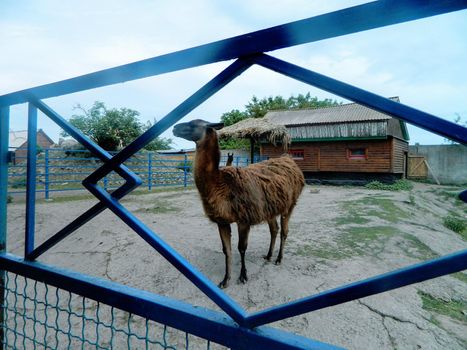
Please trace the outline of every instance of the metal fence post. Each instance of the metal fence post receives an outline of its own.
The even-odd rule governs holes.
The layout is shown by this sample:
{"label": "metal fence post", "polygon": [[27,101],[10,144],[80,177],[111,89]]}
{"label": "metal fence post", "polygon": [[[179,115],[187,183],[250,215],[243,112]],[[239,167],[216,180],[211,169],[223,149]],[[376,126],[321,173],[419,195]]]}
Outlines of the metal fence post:
{"label": "metal fence post", "polygon": [[152,152],[148,152],[148,190],[151,190],[152,188]]}
{"label": "metal fence post", "polygon": [[24,256],[27,257],[34,249],[35,216],[36,186],[36,171],[37,149],[37,108],[29,102],[28,109],[28,126],[27,149],[27,166],[26,211],[25,240],[25,251]]}
{"label": "metal fence post", "polygon": [[[8,183],[8,165],[7,161],[9,132],[9,107],[2,107],[0,110],[0,254],[6,251],[7,219],[7,207],[8,195],[7,191]],[[0,349],[4,350],[4,326],[6,321],[5,316],[5,311],[4,307],[5,303],[5,271],[0,269]]]}
{"label": "metal fence post", "polygon": [[44,167],[45,171],[45,199],[49,199],[49,149],[45,149]]}
{"label": "metal fence post", "polygon": [[185,154],[184,157],[184,187],[187,187],[187,163],[188,165],[187,158],[187,154]]}

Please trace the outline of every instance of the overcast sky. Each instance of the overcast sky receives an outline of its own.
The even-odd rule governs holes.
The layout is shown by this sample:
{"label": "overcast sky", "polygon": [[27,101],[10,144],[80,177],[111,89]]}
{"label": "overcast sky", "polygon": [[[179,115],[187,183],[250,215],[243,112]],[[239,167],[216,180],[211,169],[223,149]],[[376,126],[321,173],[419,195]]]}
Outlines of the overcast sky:
{"label": "overcast sky", "polygon": [[[96,1],[24,0],[0,0],[0,95],[175,51],[359,4],[367,1],[322,1],[296,0],[273,3],[265,0],[233,1],[202,0],[198,1],[141,1],[105,0]],[[467,121],[467,10],[454,13],[322,41],[273,52],[272,55],[387,97],[398,96],[403,103],[452,121],[459,115],[463,121]],[[67,119],[73,114],[73,107],[78,103],[87,108],[97,100],[102,101],[109,107],[126,107],[138,110],[143,121],[161,118],[230,63],[230,61],[51,99],[45,101]],[[225,112],[235,109],[242,109],[252,96],[263,97],[279,95],[286,97],[309,92],[314,96],[347,102],[341,98],[258,67],[253,67],[189,115],[184,120],[199,118],[215,121]],[[444,143],[443,138],[410,126],[411,143],[430,144]],[[26,128],[26,105],[18,105],[11,109],[11,129],[18,130]],[[39,125],[57,142],[60,129],[41,114]],[[174,138],[174,148],[189,148],[195,146],[175,137],[168,131],[162,136]]]}

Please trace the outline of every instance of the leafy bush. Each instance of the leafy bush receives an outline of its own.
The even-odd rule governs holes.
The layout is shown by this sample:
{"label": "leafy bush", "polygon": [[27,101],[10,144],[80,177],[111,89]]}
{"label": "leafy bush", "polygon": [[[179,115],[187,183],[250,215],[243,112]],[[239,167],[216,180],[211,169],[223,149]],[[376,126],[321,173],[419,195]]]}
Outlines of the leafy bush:
{"label": "leafy bush", "polygon": [[13,201],[13,197],[10,195],[8,195],[7,198],[7,203],[12,203]]}
{"label": "leafy bush", "polygon": [[193,167],[193,162],[191,161],[187,161],[185,164],[185,161],[183,161],[177,164],[177,169],[184,171],[186,165],[186,172],[191,172]]}
{"label": "leafy bush", "polygon": [[17,189],[26,187],[27,179],[26,177],[17,177],[12,180],[14,181],[11,181],[11,186],[13,189]]}
{"label": "leafy bush", "polygon": [[449,215],[443,219],[443,222],[444,226],[453,231],[457,233],[461,234],[467,229],[467,225],[466,220],[462,219],[451,214]]}
{"label": "leafy bush", "polygon": [[402,180],[398,180],[392,184],[384,184],[378,181],[373,181],[364,186],[368,189],[378,190],[399,191],[401,190],[408,191],[414,188],[413,187],[412,183],[406,180],[400,179]]}

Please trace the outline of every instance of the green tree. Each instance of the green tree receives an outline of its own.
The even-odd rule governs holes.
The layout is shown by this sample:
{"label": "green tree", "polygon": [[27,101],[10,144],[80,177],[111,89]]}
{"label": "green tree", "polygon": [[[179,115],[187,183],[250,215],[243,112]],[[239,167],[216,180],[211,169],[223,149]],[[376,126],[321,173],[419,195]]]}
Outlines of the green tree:
{"label": "green tree", "polygon": [[[463,120],[460,114],[459,113],[455,113],[456,117],[454,119],[454,123],[455,123],[462,126],[467,127],[467,121],[463,121]],[[444,139],[444,143],[453,144],[458,144],[458,143],[450,139],[446,138]]]}
{"label": "green tree", "polygon": [[[91,108],[87,110],[78,104],[74,109],[78,110],[82,113],[74,115],[69,119],[70,123],[79,129],[103,148],[109,151],[114,151],[126,146],[139,136],[152,125],[149,121],[146,125],[139,122],[138,118],[140,114],[138,111],[126,108],[115,109],[117,108],[107,109],[104,102],[96,101]],[[148,145],[148,149],[169,149],[172,142],[172,139],[157,138]],[[67,132],[62,132],[61,136],[68,136]]]}

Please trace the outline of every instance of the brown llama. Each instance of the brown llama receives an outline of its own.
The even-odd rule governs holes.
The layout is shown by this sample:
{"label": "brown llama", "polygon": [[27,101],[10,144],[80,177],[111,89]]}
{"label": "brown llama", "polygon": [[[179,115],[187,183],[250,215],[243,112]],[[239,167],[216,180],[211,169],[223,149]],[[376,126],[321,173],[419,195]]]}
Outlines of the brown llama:
{"label": "brown llama", "polygon": [[233,158],[234,154],[235,153],[230,154],[232,153],[228,153],[227,157],[226,166],[231,166],[233,162],[234,156]]}
{"label": "brown llama", "polygon": [[276,237],[279,229],[276,217],[280,215],[281,233],[280,249],[275,263],[280,264],[282,260],[284,247],[288,232],[288,222],[296,203],[305,183],[303,173],[293,160],[288,156],[272,159],[240,168],[231,166],[219,168],[220,152],[216,130],[224,126],[220,123],[211,123],[201,120],[195,120],[176,125],[173,130],[173,135],[196,142],[196,151],[194,169],[194,179],[200,195],[205,213],[211,221],[217,223],[222,243],[226,269],[224,279],[219,283],[219,287],[223,288],[227,287],[231,276],[231,223],[237,222],[239,238],[238,247],[241,257],[241,269],[239,281],[245,284],[248,279],[245,264],[245,253],[247,248],[250,226],[266,221],[270,230],[270,243],[268,253],[264,258],[269,261],[273,253]]}

